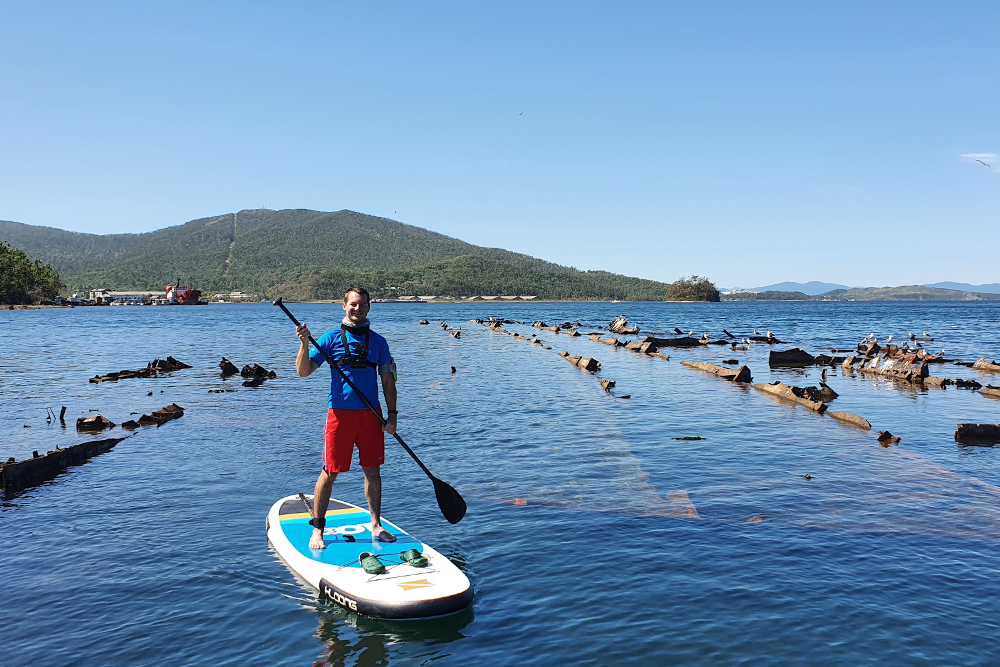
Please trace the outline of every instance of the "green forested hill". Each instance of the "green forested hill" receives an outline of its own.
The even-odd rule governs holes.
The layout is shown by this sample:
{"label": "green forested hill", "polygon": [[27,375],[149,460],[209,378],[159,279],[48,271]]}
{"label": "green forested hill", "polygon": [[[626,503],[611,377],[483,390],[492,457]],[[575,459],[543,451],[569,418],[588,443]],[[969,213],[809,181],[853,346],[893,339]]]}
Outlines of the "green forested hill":
{"label": "green forested hill", "polygon": [[532,294],[549,299],[664,299],[667,284],[598,271],[580,271],[504,250],[475,246],[453,238],[391,220],[344,210],[332,213],[303,210],[252,210],[201,219],[148,233],[99,236],[0,221],[0,239],[53,266],[71,290],[93,288],[161,290],[178,278],[207,292],[236,290],[299,299],[339,298],[348,284],[366,284],[374,295],[449,295],[454,296]]}

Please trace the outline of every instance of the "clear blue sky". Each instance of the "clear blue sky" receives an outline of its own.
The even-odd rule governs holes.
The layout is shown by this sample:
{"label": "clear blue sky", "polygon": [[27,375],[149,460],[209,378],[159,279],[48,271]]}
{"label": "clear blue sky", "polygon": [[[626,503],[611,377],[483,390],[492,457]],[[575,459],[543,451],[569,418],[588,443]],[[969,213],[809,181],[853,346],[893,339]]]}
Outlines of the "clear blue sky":
{"label": "clear blue sky", "polygon": [[243,208],[352,209],[417,225],[480,245],[502,247],[583,269],[602,269],[666,281],[695,272],[723,286],[755,286],[783,280],[819,280],[855,285],[892,285],[953,280],[975,283],[1000,282],[998,215],[1000,200],[1000,5],[993,3],[789,3],[340,2],[0,2],[0,219],[95,233],[142,232]]}

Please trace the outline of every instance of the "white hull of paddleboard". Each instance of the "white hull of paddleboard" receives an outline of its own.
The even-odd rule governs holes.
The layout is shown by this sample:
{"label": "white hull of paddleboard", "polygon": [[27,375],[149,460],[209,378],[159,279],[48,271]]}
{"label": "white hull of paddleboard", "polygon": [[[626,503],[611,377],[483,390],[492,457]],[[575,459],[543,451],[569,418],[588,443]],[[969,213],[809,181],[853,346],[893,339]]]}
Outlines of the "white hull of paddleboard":
{"label": "white hull of paddleboard", "polygon": [[[331,499],[324,536],[328,547],[323,550],[310,550],[307,544],[313,528],[307,523],[310,517],[298,494],[278,500],[269,511],[266,522],[268,539],[287,566],[322,594],[347,610],[375,617],[397,619],[419,619],[452,614],[467,607],[473,602],[473,590],[467,577],[449,560],[431,547],[416,540],[392,523],[382,519],[383,526],[398,538],[396,543],[386,543],[374,540],[371,533],[370,516],[366,510],[346,502]],[[359,565],[360,552],[369,552],[377,555],[388,570],[378,575],[367,574]],[[429,561],[425,567],[414,567],[400,560],[399,553],[413,547]]]}

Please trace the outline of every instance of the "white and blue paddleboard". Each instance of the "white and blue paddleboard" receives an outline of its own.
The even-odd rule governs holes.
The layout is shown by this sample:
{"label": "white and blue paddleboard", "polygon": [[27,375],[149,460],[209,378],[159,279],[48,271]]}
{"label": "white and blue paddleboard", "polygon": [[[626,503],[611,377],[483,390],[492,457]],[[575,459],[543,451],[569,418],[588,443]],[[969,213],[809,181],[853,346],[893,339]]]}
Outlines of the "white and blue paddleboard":
{"label": "white and blue paddleboard", "polygon": [[[325,550],[313,550],[308,547],[313,528],[309,523],[312,497],[297,495],[283,498],[273,505],[267,516],[267,538],[284,561],[297,574],[322,594],[347,610],[374,617],[397,619],[418,619],[451,614],[467,607],[474,601],[471,582],[453,563],[429,546],[420,542],[395,525],[382,518],[382,526],[398,539],[392,543],[381,542],[372,536],[370,513],[366,510],[342,501],[331,499],[326,515]],[[386,566],[386,572],[379,574],[368,574],[358,561],[363,552],[373,553]],[[401,553],[416,548],[428,562],[421,568],[401,560]]]}

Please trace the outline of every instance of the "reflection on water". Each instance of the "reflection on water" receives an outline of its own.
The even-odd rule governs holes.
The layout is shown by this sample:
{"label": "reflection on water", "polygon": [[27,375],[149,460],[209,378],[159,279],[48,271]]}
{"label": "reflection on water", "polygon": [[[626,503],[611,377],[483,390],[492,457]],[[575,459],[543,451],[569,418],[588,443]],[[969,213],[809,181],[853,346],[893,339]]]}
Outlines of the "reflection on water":
{"label": "reflection on water", "polygon": [[[328,602],[322,607],[317,635],[323,644],[320,659],[312,663],[314,667],[329,665],[337,666],[351,664],[359,666],[381,667],[390,664],[390,660],[394,655],[394,645],[414,643],[427,647],[454,642],[465,637],[463,631],[474,619],[474,608],[470,607],[460,612],[444,617],[419,621],[395,622],[361,616]],[[449,652],[430,649],[427,654],[438,659],[447,657]],[[350,635],[345,631],[351,629]]]}

